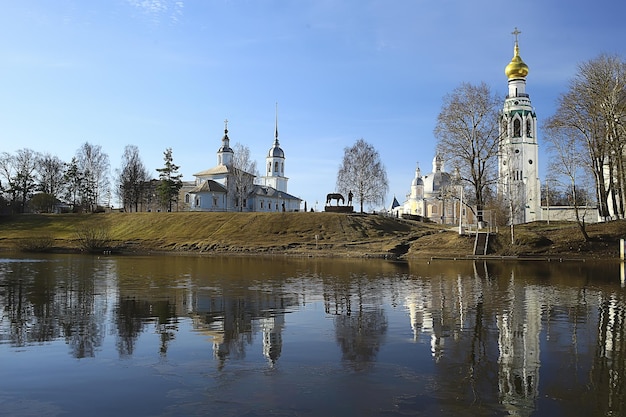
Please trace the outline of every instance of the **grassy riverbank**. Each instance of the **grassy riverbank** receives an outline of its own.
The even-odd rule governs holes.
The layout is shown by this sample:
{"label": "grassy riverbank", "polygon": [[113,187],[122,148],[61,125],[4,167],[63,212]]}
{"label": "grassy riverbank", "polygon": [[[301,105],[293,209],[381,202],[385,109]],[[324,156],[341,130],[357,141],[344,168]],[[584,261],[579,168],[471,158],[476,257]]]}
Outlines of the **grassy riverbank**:
{"label": "grassy riverbank", "polygon": [[[306,256],[394,257],[427,258],[434,256],[464,257],[472,253],[474,240],[472,236],[460,236],[452,229],[433,224],[413,222],[373,215],[351,215],[328,213],[212,213],[183,212],[179,213],[120,213],[98,214],[28,215],[0,217],[0,250],[53,251],[69,252],[89,249],[90,242],[94,251],[109,250],[125,253],[174,252],[180,253],[283,254]],[[510,229],[506,226],[491,238],[490,253],[497,255],[580,257],[587,258],[617,258],[619,254],[618,240],[626,235],[626,221],[587,226],[592,242],[585,242],[576,226],[570,223],[536,223],[514,227],[515,245],[510,244]]]}

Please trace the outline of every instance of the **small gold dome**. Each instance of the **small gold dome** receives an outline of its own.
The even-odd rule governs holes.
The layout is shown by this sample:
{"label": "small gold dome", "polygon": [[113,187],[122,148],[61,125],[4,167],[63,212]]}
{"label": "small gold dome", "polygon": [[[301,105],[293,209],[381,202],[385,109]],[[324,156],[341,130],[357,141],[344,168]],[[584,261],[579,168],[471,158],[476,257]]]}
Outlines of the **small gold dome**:
{"label": "small gold dome", "polygon": [[519,55],[519,48],[517,42],[516,42],[514,50],[514,55],[510,63],[505,67],[505,73],[509,79],[519,78],[523,78],[527,76],[529,71],[529,67],[525,64]]}

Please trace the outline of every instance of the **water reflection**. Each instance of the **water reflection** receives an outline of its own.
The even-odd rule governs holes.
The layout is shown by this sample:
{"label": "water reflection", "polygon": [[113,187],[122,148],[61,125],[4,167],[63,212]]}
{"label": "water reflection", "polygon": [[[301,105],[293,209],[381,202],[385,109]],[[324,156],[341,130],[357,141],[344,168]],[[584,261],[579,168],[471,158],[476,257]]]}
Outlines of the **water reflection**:
{"label": "water reflection", "polygon": [[[556,263],[524,264],[465,262],[398,264],[382,262],[228,258],[103,258],[53,256],[36,259],[0,259],[0,350],[5,355],[63,341],[74,359],[106,357],[110,344],[122,361],[153,354],[162,361],[184,349],[190,334],[201,336],[219,375],[236,371],[238,362],[282,371],[281,378],[294,372],[287,384],[307,384],[306,392],[322,390],[317,384],[319,376],[302,373],[302,366],[329,366],[331,356],[355,383],[355,389],[380,392],[351,405],[357,410],[378,410],[381,415],[563,415],[624,415],[626,398],[626,308],[619,264]],[[309,400],[302,394],[294,394],[296,410]],[[271,388],[256,386],[260,393]],[[232,390],[245,389],[234,384]]]}

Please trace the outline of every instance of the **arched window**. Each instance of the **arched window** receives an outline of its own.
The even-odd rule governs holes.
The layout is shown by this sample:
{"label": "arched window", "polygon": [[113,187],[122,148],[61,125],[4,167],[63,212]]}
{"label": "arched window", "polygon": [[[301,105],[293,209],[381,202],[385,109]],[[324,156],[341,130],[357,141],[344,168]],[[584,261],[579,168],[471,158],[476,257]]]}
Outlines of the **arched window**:
{"label": "arched window", "polygon": [[267,169],[268,174],[271,173],[271,166],[272,166],[271,162],[268,162],[268,171]]}
{"label": "arched window", "polygon": [[513,123],[513,137],[521,137],[521,121],[517,118],[516,118]]}
{"label": "arched window", "polygon": [[526,136],[528,137],[532,137],[532,120],[529,116],[526,120]]}
{"label": "arched window", "polygon": [[278,162],[275,162],[274,169],[275,172],[278,172],[278,168],[279,166]]}
{"label": "arched window", "polygon": [[189,194],[185,194],[185,203],[189,203],[190,201],[190,196]]}

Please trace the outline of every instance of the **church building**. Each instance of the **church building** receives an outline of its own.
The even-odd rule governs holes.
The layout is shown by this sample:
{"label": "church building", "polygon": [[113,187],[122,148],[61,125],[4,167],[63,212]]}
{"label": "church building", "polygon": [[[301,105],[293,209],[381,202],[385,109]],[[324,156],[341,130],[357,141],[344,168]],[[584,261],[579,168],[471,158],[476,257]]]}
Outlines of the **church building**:
{"label": "church building", "polygon": [[467,214],[464,206],[462,206],[460,198],[461,188],[457,180],[449,173],[445,171],[443,156],[437,154],[433,160],[432,172],[422,177],[419,165],[416,169],[414,178],[411,184],[411,188],[404,203],[392,208],[393,214],[398,217],[409,217],[414,216],[420,220],[426,220],[442,224],[459,224],[459,216],[463,217],[462,221],[466,221]]}
{"label": "church building", "polygon": [[300,210],[301,199],[287,193],[287,185],[288,179],[285,175],[285,154],[279,143],[277,122],[274,142],[268,153],[265,165],[265,175],[257,180],[255,173],[245,172],[234,165],[235,155],[234,151],[230,146],[230,139],[228,135],[228,126],[226,120],[222,145],[217,152],[217,166],[194,174],[196,178],[194,187],[185,194],[185,201],[191,211],[224,211],[267,212],[292,212]]}
{"label": "church building", "polygon": [[518,224],[541,220],[540,182],[538,172],[537,116],[531,104],[529,96],[526,92],[526,77],[529,72],[528,66],[524,63],[519,54],[518,36],[521,32],[516,29],[513,33],[515,37],[514,56],[505,69],[505,73],[508,78],[508,91],[500,117],[500,142],[498,160],[498,194],[508,203],[512,224]]}

